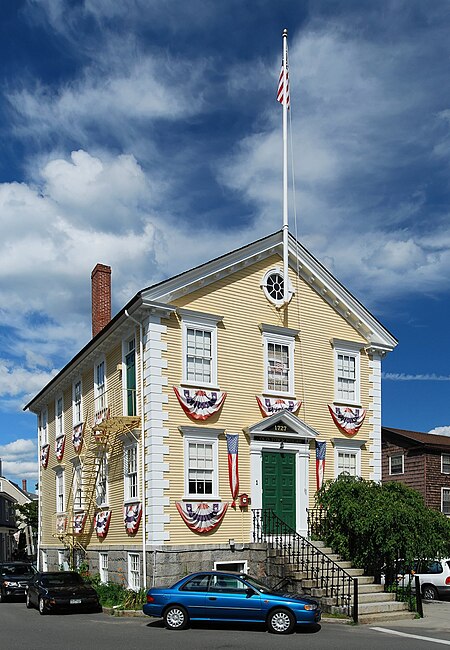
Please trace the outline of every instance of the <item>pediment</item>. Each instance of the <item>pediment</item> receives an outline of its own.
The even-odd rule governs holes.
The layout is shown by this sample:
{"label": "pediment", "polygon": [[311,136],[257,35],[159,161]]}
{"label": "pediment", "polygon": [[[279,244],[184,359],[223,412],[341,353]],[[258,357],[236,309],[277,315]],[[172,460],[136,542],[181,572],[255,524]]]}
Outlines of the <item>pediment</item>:
{"label": "pediment", "polygon": [[310,440],[314,440],[319,437],[319,433],[295,415],[288,411],[284,410],[267,417],[248,427],[246,431],[252,438],[256,437],[267,438],[281,438]]}

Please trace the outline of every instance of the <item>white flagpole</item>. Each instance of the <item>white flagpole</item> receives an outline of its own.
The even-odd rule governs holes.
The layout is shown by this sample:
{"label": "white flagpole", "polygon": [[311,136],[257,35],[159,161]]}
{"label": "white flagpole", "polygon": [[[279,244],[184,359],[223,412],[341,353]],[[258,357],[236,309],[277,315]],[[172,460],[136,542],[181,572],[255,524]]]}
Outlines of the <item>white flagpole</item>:
{"label": "white flagpole", "polygon": [[283,42],[283,82],[284,86],[283,91],[283,179],[283,267],[284,303],[286,306],[289,301],[289,293],[288,288],[289,284],[288,271],[288,236],[289,232],[288,221],[288,202],[287,198],[288,182],[288,159],[287,148],[288,144],[287,131],[288,89],[287,44],[287,29],[284,29],[282,34]]}

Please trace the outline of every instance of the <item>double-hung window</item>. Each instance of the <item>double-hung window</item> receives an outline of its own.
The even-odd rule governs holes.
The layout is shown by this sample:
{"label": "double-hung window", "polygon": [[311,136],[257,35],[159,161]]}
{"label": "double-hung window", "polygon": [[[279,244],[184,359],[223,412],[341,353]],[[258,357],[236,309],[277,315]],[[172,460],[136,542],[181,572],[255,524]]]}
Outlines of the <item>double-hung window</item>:
{"label": "double-hung window", "polygon": [[138,497],[138,445],[134,443],[124,447],[124,493],[125,501],[136,500]]}
{"label": "double-hung window", "polygon": [[64,431],[63,418],[63,397],[59,396],[55,402],[55,437],[57,438],[63,435]]}
{"label": "double-hung window", "polygon": [[331,440],[334,447],[335,479],[341,474],[346,474],[352,476],[361,476],[361,447],[367,442],[364,440],[354,440],[339,438],[335,438]]}
{"label": "double-hung window", "polygon": [[73,462],[73,493],[74,509],[83,509],[82,479],[82,467],[80,459],[76,458]]}
{"label": "double-hung window", "polygon": [[448,474],[450,474],[450,454],[441,453],[441,473]]}
{"label": "double-hung window", "polygon": [[39,415],[39,438],[41,446],[48,444],[48,413],[47,409],[43,409]]}
{"label": "double-hung window", "polygon": [[280,394],[293,397],[295,395],[294,390],[294,359],[295,337],[299,332],[296,330],[262,324],[260,326],[263,335],[264,355],[264,392],[270,394]]}
{"label": "double-hung window", "polygon": [[201,499],[203,498],[212,499],[218,499],[218,436],[224,431],[221,429],[204,428],[184,426],[180,428],[184,436],[185,480],[185,498]]}
{"label": "double-hung window", "polygon": [[338,340],[333,340],[335,369],[335,401],[340,403],[356,405],[360,403],[360,352],[363,346],[362,344]]}
{"label": "double-hung window", "polygon": [[448,516],[450,516],[450,488],[442,488],[441,505],[441,509],[442,513]]}
{"label": "double-hung window", "polygon": [[82,385],[81,380],[79,380],[73,383],[73,425],[76,426],[82,422]]}
{"label": "double-hung window", "polygon": [[141,585],[140,580],[140,555],[133,553],[128,553],[128,580],[129,588],[135,591],[139,590]]}
{"label": "double-hung window", "polygon": [[217,388],[217,324],[223,317],[207,314],[203,314],[183,309],[178,311],[182,319],[183,333],[183,371],[182,382],[191,385]]}
{"label": "double-hung window", "polygon": [[134,337],[128,340],[124,346],[125,379],[125,414],[129,416],[133,416],[137,414],[136,403],[136,343]]}
{"label": "double-hung window", "polygon": [[63,513],[65,510],[65,474],[64,469],[61,468],[56,471],[55,475],[56,491],[56,513]]}
{"label": "double-hung window", "polygon": [[395,454],[389,457],[389,475],[404,474],[404,454]]}
{"label": "double-hung window", "polygon": [[106,394],[105,360],[103,360],[95,365],[94,376],[94,391],[95,409],[95,413],[98,414],[102,413],[107,407]]}
{"label": "double-hung window", "polygon": [[108,469],[106,452],[102,451],[98,453],[96,460],[96,469],[97,473],[96,482],[96,506],[101,507],[107,505],[108,499]]}
{"label": "double-hung window", "polygon": [[100,581],[103,583],[108,583],[108,553],[106,552],[99,552],[99,569]]}

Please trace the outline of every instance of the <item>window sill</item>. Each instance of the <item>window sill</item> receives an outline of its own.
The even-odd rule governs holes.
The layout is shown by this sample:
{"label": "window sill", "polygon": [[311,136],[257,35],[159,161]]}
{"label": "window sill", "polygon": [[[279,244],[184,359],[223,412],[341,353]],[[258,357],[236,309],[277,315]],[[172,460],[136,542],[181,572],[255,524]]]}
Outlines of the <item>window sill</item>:
{"label": "window sill", "polygon": [[182,501],[186,501],[190,502],[194,501],[200,503],[209,501],[216,502],[220,502],[222,501],[221,497],[217,496],[209,495],[203,497],[198,495],[194,495],[190,496],[188,495],[182,497]]}
{"label": "window sill", "polygon": [[126,499],[124,501],[124,506],[130,505],[134,505],[140,503],[141,503],[141,501],[139,497],[134,497],[136,498],[132,498]]}
{"label": "window sill", "polygon": [[359,402],[355,402],[339,400],[334,400],[333,403],[334,406],[345,406],[353,408],[363,408],[361,403]]}
{"label": "window sill", "polygon": [[182,381],[180,384],[180,388],[198,389],[212,391],[220,391],[220,387],[218,385],[214,384],[209,384],[198,382]]}
{"label": "window sill", "polygon": [[285,399],[294,400],[294,401],[298,398],[290,392],[285,392],[270,390],[263,390],[262,393],[263,396],[272,397],[277,397]]}

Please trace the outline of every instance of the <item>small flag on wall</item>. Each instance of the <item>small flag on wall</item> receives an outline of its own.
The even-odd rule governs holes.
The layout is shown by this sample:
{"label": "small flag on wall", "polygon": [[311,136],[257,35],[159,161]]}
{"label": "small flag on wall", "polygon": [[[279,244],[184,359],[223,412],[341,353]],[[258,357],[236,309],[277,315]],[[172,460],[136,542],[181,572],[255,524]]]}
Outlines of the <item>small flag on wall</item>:
{"label": "small flag on wall", "polygon": [[330,413],[337,427],[343,432],[350,436],[354,436],[358,432],[364,421],[366,413],[366,409],[335,406],[333,405],[328,405]]}
{"label": "small flag on wall", "polygon": [[228,458],[229,481],[232,499],[232,507],[236,507],[236,501],[239,491],[238,457],[238,448],[239,434],[226,434]]}
{"label": "small flag on wall", "polygon": [[320,490],[323,484],[324,476],[325,463],[326,449],[326,442],[316,440],[316,480],[317,490]]}

